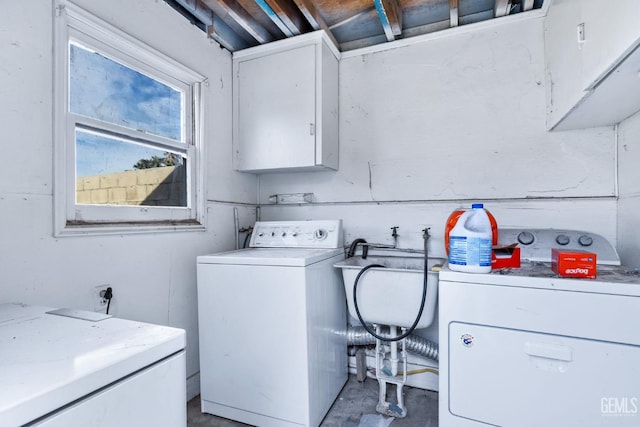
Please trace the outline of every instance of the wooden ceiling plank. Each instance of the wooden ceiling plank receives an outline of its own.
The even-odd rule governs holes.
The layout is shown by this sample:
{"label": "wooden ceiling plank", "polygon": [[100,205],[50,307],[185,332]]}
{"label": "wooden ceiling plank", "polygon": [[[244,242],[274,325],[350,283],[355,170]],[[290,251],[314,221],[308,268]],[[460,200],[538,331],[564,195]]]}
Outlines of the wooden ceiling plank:
{"label": "wooden ceiling plank", "polygon": [[266,0],[273,10],[294,35],[298,35],[307,32],[310,28],[304,20],[300,10],[296,8],[290,0]]}
{"label": "wooden ceiling plank", "polygon": [[[419,26],[405,29],[403,32],[403,37],[408,38],[422,35],[444,30],[450,28],[450,20],[445,20]],[[384,42],[385,36],[381,35],[352,41],[343,43],[342,45],[343,51],[346,51],[363,48],[379,44]]]}
{"label": "wooden ceiling plank", "polygon": [[258,43],[262,44],[270,42],[275,40],[273,36],[253,18],[250,14],[234,1],[228,0],[203,0],[204,3],[208,5],[212,3],[224,10],[228,17],[232,19],[254,38]]}
{"label": "wooden ceiling plank", "polygon": [[383,43],[387,40],[385,35],[376,35],[378,36],[373,36],[355,40],[346,42],[342,44],[343,51],[347,51],[351,50],[364,48],[372,46]]}
{"label": "wooden ceiling plank", "polygon": [[455,27],[459,25],[459,15],[458,4],[458,0],[451,0],[449,1],[450,7],[450,25],[451,27]]}
{"label": "wooden ceiling plank", "polygon": [[358,19],[367,15],[376,10],[374,6],[372,6],[354,15],[332,25],[329,28],[333,30],[334,29],[348,24]]}
{"label": "wooden ceiling plank", "polygon": [[293,0],[314,30],[324,30],[327,35],[334,44],[340,51],[340,45],[332,34],[331,30],[326,23],[314,5],[312,1],[308,0]]}
{"label": "wooden ceiling plank", "polygon": [[400,36],[402,32],[402,10],[397,0],[374,0],[374,4],[378,12],[379,17],[388,41],[392,41],[395,40],[396,36]]}

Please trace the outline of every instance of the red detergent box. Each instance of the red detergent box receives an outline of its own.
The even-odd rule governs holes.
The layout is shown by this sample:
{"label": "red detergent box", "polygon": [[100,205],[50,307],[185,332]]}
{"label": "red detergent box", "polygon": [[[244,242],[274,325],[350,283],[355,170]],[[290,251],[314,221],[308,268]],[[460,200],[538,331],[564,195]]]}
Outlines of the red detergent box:
{"label": "red detergent box", "polygon": [[507,268],[520,268],[521,264],[520,255],[520,249],[515,243],[510,245],[501,245],[492,247],[492,270]]}
{"label": "red detergent box", "polygon": [[559,248],[552,248],[552,270],[560,276],[565,277],[587,278],[592,279],[596,279],[596,271],[597,257],[595,253],[579,250],[567,250]]}

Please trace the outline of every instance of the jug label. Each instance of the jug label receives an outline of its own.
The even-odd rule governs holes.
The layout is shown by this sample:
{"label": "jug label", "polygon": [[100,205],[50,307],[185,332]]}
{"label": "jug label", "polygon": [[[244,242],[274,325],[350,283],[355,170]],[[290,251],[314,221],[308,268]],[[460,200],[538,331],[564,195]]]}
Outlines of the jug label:
{"label": "jug label", "polygon": [[484,239],[475,237],[457,236],[450,236],[450,244],[449,263],[456,265],[473,265],[485,267],[491,265],[491,250],[492,244],[491,239]]}

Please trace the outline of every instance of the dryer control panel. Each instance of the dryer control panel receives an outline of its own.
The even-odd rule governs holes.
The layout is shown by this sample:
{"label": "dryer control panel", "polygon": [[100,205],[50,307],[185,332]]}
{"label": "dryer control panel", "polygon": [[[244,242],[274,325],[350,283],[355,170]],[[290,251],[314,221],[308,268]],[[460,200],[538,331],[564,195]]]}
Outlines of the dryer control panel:
{"label": "dryer control panel", "polygon": [[607,265],[621,265],[620,259],[614,246],[605,238],[599,234],[577,230],[555,229],[535,229],[499,228],[499,244],[508,244],[517,243],[521,250],[521,259],[525,260],[543,262],[551,262],[551,248],[562,248],[568,250],[584,250],[596,253],[598,264]]}
{"label": "dryer control panel", "polygon": [[250,242],[250,247],[296,248],[313,248],[324,249],[339,248],[343,246],[342,220],[310,220],[306,221],[256,221]]}

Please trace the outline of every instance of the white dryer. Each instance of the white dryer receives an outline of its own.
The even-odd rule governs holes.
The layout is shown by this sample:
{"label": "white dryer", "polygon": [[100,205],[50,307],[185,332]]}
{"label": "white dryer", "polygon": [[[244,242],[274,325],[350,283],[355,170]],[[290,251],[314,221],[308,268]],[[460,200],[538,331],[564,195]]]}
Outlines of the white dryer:
{"label": "white dryer", "polygon": [[152,426],[173,427],[186,426],[186,393],[185,330],[116,318],[98,313],[69,309],[58,309],[20,304],[0,304],[0,426],[7,427],[27,426],[34,427],[83,427],[87,426],[116,427]]}
{"label": "white dryer", "polygon": [[199,256],[197,262],[202,411],[253,425],[266,426],[318,426],[347,380],[346,323],[346,301],[339,271],[332,266],[344,258],[341,221],[322,221],[256,222],[249,248],[230,252]]}
{"label": "white dryer", "polygon": [[[524,261],[521,268],[496,271],[489,274],[474,274],[455,272],[445,268],[440,272],[439,287],[440,369],[439,422],[441,427],[462,427],[497,426],[538,427],[542,426],[619,427],[640,425],[640,387],[635,367],[640,359],[640,276],[638,271],[623,268],[613,247],[602,237],[595,234],[569,230],[501,230],[501,243],[519,242]],[[597,279],[560,278],[550,269],[551,247],[587,250],[598,254]]]}

